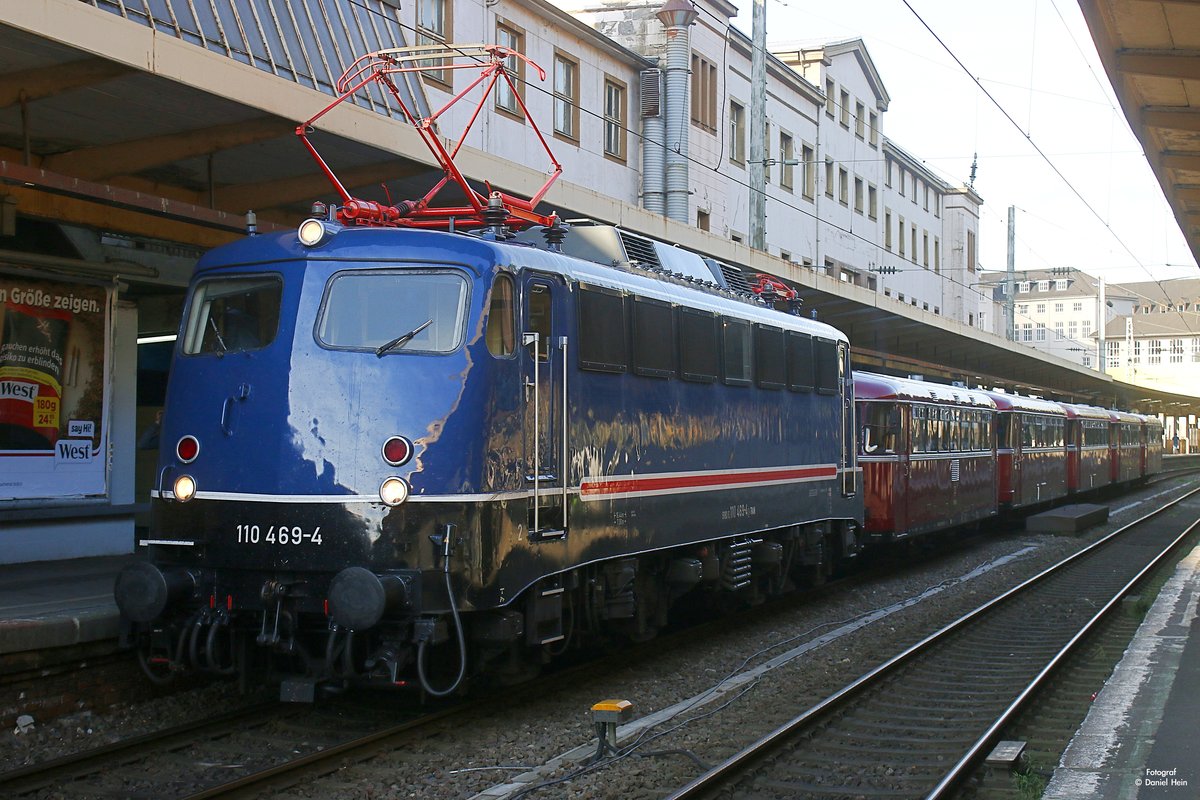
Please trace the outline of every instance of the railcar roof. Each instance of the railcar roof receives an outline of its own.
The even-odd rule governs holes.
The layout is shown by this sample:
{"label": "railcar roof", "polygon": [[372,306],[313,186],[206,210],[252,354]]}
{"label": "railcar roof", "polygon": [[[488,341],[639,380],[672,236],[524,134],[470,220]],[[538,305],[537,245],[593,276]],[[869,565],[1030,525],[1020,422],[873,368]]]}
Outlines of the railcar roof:
{"label": "railcar roof", "polygon": [[1110,412],[1105,409],[1093,406],[1062,403],[1062,406],[1066,412],[1069,419],[1081,418],[1086,419],[1091,419],[1110,420]]}
{"label": "railcar roof", "polygon": [[1056,402],[1043,399],[992,391],[984,392],[995,401],[1000,411],[1015,411],[1048,414],[1058,416],[1066,416],[1066,411],[1062,404]]}
{"label": "railcar roof", "polygon": [[857,399],[891,399],[913,401],[924,401],[955,405],[968,406],[990,409],[997,409],[997,404],[993,399],[981,391],[918,380],[888,376],[866,372],[854,371],[855,395]]}
{"label": "railcar roof", "polygon": [[1109,410],[1110,421],[1125,423],[1135,423],[1139,424],[1144,422],[1144,418],[1140,415],[1129,412],[1114,410]]}

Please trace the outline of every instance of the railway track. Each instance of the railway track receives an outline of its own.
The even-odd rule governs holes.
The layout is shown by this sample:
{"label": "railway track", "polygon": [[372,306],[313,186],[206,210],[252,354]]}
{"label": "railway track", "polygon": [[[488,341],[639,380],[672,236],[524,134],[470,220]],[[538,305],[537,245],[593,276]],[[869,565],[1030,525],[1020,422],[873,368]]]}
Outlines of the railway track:
{"label": "railway track", "polygon": [[1174,551],[1197,527],[1197,488],[1167,503],[954,622],[835,693],[671,795],[669,800],[690,800],[703,797],[774,798],[811,797],[944,798],[982,762],[1005,728],[1081,640],[1117,606],[1123,596]]}

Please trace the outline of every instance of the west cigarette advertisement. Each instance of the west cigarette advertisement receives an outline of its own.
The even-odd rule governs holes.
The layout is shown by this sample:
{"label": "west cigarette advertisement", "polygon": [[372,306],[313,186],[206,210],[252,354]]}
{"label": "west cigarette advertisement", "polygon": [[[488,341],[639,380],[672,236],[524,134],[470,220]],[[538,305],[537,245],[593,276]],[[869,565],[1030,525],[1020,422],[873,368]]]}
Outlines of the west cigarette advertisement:
{"label": "west cigarette advertisement", "polygon": [[0,274],[0,500],[103,495],[107,493],[107,418],[105,383],[109,354],[112,290],[104,287]]}

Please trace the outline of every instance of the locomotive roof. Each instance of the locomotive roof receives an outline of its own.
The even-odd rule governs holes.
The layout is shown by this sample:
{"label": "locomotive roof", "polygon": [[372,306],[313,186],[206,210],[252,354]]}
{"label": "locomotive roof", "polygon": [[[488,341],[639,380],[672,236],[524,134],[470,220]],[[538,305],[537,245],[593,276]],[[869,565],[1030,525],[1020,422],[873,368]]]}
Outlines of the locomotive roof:
{"label": "locomotive roof", "polygon": [[993,409],[997,407],[995,401],[983,392],[960,387],[858,371],[854,371],[854,378],[856,399],[891,399],[913,401],[921,401]]}
{"label": "locomotive roof", "polygon": [[1059,416],[1065,416],[1066,412],[1062,404],[1056,402],[1043,399],[992,391],[984,392],[995,401],[998,409],[1002,411],[1015,411],[1048,414]]}
{"label": "locomotive roof", "polygon": [[774,310],[754,296],[637,269],[599,264],[530,245],[486,239],[475,235],[403,228],[343,227],[312,248],[301,245],[294,231],[246,237],[206,253],[197,264],[196,274],[231,266],[274,268],[288,261],[335,261],[383,264],[398,262],[397,251],[403,251],[403,262],[414,264],[445,263],[463,266],[480,275],[495,268],[531,268],[560,275],[583,284],[598,286],[788,329],[845,342],[848,338],[839,330],[823,322]]}

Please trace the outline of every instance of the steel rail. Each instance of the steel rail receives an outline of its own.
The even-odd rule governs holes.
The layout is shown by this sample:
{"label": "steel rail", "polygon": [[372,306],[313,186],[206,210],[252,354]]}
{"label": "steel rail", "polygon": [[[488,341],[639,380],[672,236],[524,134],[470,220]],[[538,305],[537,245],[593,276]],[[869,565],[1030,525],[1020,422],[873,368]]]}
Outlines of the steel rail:
{"label": "steel rail", "polygon": [[[977,621],[1013,598],[1114,541],[1128,532],[1200,492],[1200,487],[1187,492],[1117,529],[1083,549],[1001,594],[943,627],[860,677],[840,690],[829,696],[668,796],[665,800],[694,800],[791,739],[796,732],[806,727],[817,719],[883,679],[953,633]],[[1155,561],[1175,547],[1185,533],[1173,541]]]}

